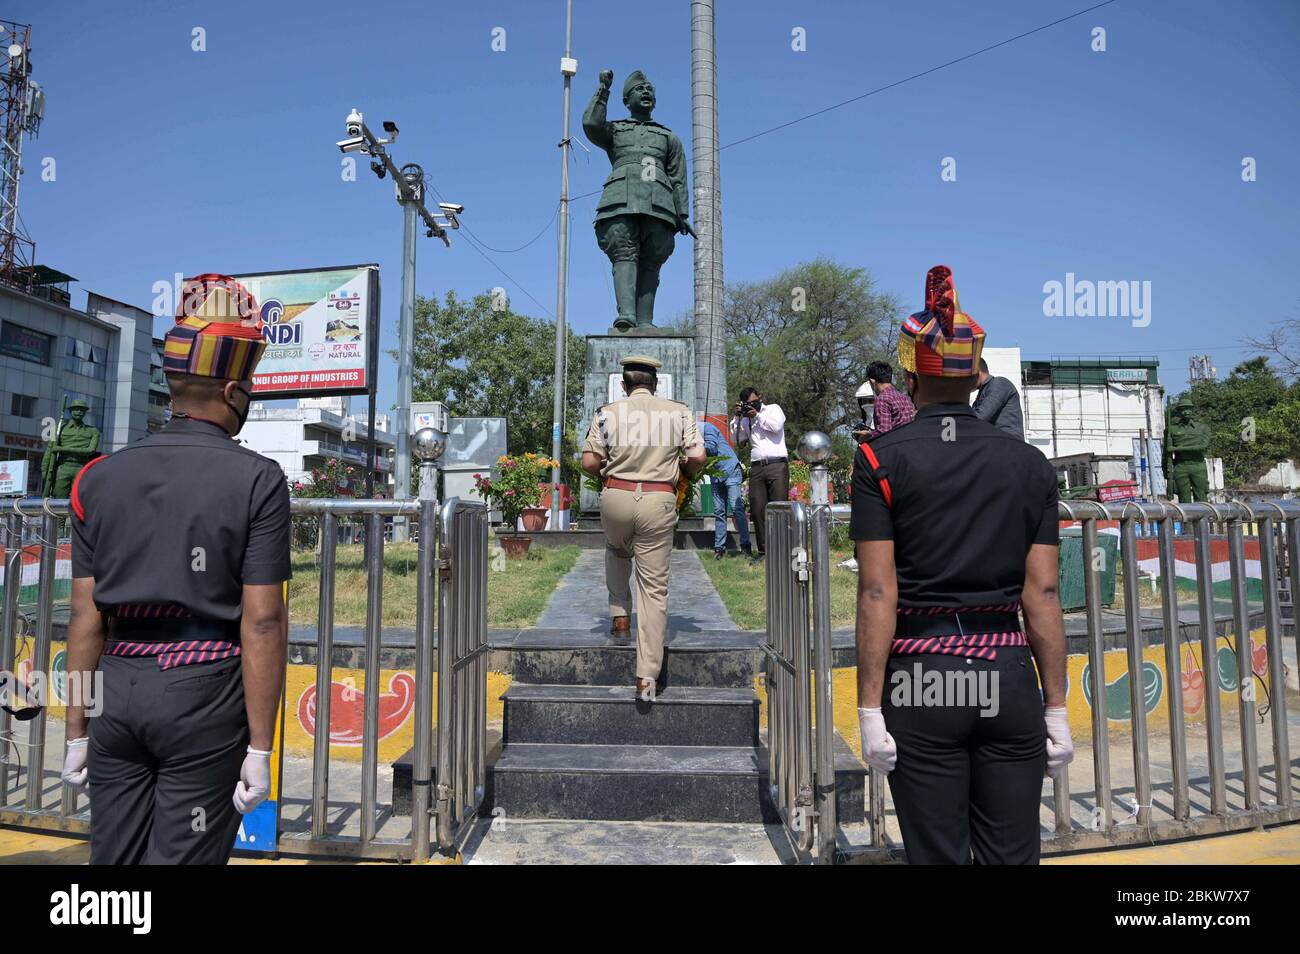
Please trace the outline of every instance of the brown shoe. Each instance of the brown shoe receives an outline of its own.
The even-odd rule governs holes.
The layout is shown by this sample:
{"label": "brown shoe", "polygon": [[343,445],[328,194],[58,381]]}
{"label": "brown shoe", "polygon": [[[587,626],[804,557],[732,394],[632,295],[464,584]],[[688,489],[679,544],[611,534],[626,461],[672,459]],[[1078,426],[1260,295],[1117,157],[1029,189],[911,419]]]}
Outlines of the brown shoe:
{"label": "brown shoe", "polygon": [[657,685],[655,680],[646,679],[637,677],[635,691],[636,700],[639,702],[653,702],[655,698]]}
{"label": "brown shoe", "polygon": [[625,615],[623,616],[615,616],[611,618],[610,635],[616,638],[630,638],[630,617]]}

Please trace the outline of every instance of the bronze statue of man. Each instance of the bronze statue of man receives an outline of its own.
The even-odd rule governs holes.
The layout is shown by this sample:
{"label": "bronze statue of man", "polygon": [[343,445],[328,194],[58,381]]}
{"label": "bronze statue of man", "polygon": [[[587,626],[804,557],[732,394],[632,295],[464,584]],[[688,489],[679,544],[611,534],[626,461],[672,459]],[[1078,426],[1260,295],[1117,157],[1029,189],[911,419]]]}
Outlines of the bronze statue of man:
{"label": "bronze statue of man", "polygon": [[99,430],[83,421],[89,408],[87,402],[76,398],[69,407],[70,420],[59,424],[54,440],[47,444],[42,461],[42,495],[56,499],[69,497],[73,480],[79,471],[99,450],[101,436]]}
{"label": "bronze statue of man", "polygon": [[583,128],[589,141],[606,151],[613,167],[599,201],[594,225],[599,246],[611,260],[618,314],[613,327],[620,331],[652,326],[654,300],[662,265],[674,251],[676,233],[695,235],[688,222],[689,206],[685,152],[679,137],[650,117],[656,102],[654,87],[639,70],[630,74],[623,87],[623,101],[632,115],[627,119],[607,121],[606,108],[614,72],[601,71],[599,85],[583,116]]}

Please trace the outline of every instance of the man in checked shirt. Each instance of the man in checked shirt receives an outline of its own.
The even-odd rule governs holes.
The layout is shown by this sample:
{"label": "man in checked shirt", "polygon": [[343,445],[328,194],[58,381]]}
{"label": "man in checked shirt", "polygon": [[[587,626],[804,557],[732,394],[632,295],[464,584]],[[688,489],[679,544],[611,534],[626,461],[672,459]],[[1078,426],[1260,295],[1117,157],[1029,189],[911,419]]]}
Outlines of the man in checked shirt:
{"label": "man in checked shirt", "polygon": [[1045,773],[1061,773],[1074,756],[1065,702],[1065,639],[1058,593],[1057,489],[1054,469],[1038,449],[978,418],[969,405],[986,333],[959,306],[950,269],[937,265],[927,276],[925,310],[906,318],[898,339],[899,360],[918,409],[914,421],[859,447],[853,474],[851,529],[860,569],[857,615],[859,718],[863,755],[875,770],[887,772],[909,863],[1036,863],[1039,858],[1039,802]]}
{"label": "man in checked shirt", "polygon": [[868,367],[868,382],[875,397],[872,427],[855,430],[854,435],[859,441],[872,440],[909,422],[915,417],[916,409],[910,397],[893,384],[893,369],[886,361],[876,361]]}
{"label": "man in checked shirt", "polygon": [[88,789],[91,811],[91,864],[225,864],[233,848],[240,817],[267,797],[270,785],[270,755],[286,663],[287,615],[281,588],[290,575],[290,511],[286,480],[280,466],[231,440],[247,420],[254,369],[265,348],[256,302],[243,286],[222,275],[203,275],[184,282],[176,324],[165,338],[164,367],[172,399],[172,418],[163,429],[81,469],[72,486],[72,611],[68,639],[68,671],[102,674],[102,709],[92,720],[76,702],[68,706],[64,781]]}

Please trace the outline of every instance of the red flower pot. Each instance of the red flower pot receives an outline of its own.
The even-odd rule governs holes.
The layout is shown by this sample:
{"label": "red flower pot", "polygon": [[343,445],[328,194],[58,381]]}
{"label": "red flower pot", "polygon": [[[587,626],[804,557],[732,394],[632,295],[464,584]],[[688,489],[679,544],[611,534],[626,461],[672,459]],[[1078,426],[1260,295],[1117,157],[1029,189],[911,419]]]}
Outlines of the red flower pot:
{"label": "red flower pot", "polygon": [[526,557],[532,538],[524,536],[503,536],[498,538],[507,559],[522,559]]}
{"label": "red flower pot", "polygon": [[544,530],[548,514],[548,508],[540,506],[530,506],[524,508],[521,513],[521,519],[524,531],[529,532],[536,532]]}

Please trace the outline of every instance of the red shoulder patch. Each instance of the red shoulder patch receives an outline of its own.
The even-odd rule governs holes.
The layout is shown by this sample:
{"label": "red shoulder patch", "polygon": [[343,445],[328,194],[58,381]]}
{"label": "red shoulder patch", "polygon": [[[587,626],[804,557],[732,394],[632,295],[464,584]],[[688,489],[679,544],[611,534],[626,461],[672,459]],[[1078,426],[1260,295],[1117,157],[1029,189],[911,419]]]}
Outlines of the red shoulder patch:
{"label": "red shoulder patch", "polygon": [[107,458],[108,455],[102,455],[91,460],[81,468],[74,479],[70,492],[71,502],[71,508],[78,519],[84,522],[86,518],[85,511],[79,495],[79,483],[90,467]]}

